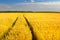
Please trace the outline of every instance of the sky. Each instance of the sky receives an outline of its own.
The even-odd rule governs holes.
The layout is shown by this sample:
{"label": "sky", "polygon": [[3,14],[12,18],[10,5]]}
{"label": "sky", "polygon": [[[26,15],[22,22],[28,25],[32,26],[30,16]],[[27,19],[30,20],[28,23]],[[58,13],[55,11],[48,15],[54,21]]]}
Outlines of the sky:
{"label": "sky", "polygon": [[[0,0],[0,3],[7,4],[13,4],[18,3],[27,2],[31,2],[31,0]],[[60,1],[58,0],[33,0],[36,2],[49,2],[56,1]]]}
{"label": "sky", "polygon": [[[0,3],[5,4],[13,4],[25,2],[31,2],[33,0],[0,0]],[[49,2],[58,1],[60,0],[34,0],[34,2]]]}
{"label": "sky", "polygon": [[13,4],[25,2],[32,2],[29,0],[0,0],[0,3],[3,4],[11,4],[12,5]]}
{"label": "sky", "polygon": [[[33,7],[38,4],[39,1],[39,7],[40,7],[40,4],[42,8],[42,4],[45,5],[46,1],[48,5],[49,2],[53,2],[56,3],[57,2],[60,5],[58,2],[60,1],[60,0],[0,0],[0,11],[11,11],[12,10],[14,11],[15,10],[15,11],[17,10],[20,11],[20,10],[25,10],[26,8],[25,7],[28,7],[29,5],[27,5],[23,3],[32,3],[30,4],[31,8],[29,8],[29,11],[31,8],[34,8],[34,9],[38,8],[37,9],[39,9],[39,8],[36,7],[36,8]],[[44,2],[44,4],[43,3],[41,4],[41,2]],[[44,8],[45,11],[45,6],[41,10]],[[37,4],[34,4],[34,3],[37,3]],[[50,10],[50,7],[48,8]],[[52,6],[53,4],[51,4]],[[25,8],[25,9],[22,8]],[[47,7],[46,8],[47,9]],[[54,4],[55,5],[55,4]],[[31,5],[32,5],[32,6]],[[28,10],[28,9],[27,10]]]}

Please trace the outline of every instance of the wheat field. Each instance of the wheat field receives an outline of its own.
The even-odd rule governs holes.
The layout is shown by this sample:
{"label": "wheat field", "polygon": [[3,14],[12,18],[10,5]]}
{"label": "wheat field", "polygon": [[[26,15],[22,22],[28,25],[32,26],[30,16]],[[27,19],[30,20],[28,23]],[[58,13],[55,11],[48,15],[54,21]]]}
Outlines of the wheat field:
{"label": "wheat field", "polygon": [[60,14],[58,13],[0,13],[0,40],[60,40]]}

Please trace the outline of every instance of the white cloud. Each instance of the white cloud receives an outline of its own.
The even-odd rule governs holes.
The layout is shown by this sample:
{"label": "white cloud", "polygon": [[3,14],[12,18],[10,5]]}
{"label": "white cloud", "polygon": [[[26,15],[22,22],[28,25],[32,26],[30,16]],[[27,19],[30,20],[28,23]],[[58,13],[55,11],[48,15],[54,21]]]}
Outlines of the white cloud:
{"label": "white cloud", "polygon": [[0,4],[0,11],[5,11],[10,9],[11,7],[11,6],[4,4]]}
{"label": "white cloud", "polygon": [[44,3],[46,2],[41,2],[39,3],[18,3],[12,6],[6,5],[4,4],[0,4],[0,11],[59,11],[60,13],[60,2],[50,2]]}
{"label": "white cloud", "polygon": [[46,2],[48,3],[44,2],[39,2],[41,3],[20,3],[15,5],[14,8],[15,9],[19,11],[59,11],[60,9],[60,2]]}
{"label": "white cloud", "polygon": [[34,0],[31,0],[31,2],[34,2]]}

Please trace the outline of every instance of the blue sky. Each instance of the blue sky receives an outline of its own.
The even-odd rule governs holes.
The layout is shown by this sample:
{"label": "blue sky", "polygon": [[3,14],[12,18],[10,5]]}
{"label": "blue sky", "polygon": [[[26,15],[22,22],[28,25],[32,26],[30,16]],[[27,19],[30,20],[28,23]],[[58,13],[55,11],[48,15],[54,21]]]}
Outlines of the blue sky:
{"label": "blue sky", "polygon": [[[12,11],[13,10],[14,11],[15,10],[15,11],[18,10],[19,12],[20,10],[26,10],[27,9],[27,10],[33,10],[34,7],[34,11],[35,9],[39,9],[39,10],[51,10],[52,9],[53,10],[54,9],[54,10],[57,9],[57,10],[60,10],[60,2],[59,2],[60,0],[34,0],[34,3],[32,3],[33,0],[0,0],[0,11],[8,11],[9,10],[9,11]],[[30,3],[31,2],[31,4],[27,4],[27,5],[24,3],[23,2],[27,2],[27,3]],[[38,4],[35,4],[35,2],[39,2],[39,5]],[[46,1],[48,6],[45,6]],[[50,4],[51,4],[51,8],[50,5],[48,5],[50,1]],[[44,2],[44,3],[41,3],[41,2]],[[51,2],[53,2],[53,4]],[[59,4],[58,6],[57,4]],[[36,7],[36,5],[38,6]],[[56,3],[56,2],[58,2]],[[30,8],[30,7],[32,7]],[[41,7],[43,7],[41,8]],[[56,8],[56,7],[58,7]],[[55,3],[54,3],[55,2]],[[56,4],[56,5],[55,5]],[[54,6],[54,7],[53,7]],[[58,8],[58,9],[57,8]]]}
{"label": "blue sky", "polygon": [[0,0],[0,3],[7,4],[13,4],[25,2],[31,2],[31,0]]}
{"label": "blue sky", "polygon": [[[31,0],[0,0],[0,4],[14,4],[24,2],[31,2]],[[56,1],[60,1],[60,0],[35,0],[35,2],[49,2]]]}

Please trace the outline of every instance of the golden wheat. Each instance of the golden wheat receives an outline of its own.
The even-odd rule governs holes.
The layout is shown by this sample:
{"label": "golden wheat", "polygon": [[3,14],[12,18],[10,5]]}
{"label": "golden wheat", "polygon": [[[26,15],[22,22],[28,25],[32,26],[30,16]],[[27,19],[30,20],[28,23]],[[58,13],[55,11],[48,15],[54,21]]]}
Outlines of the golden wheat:
{"label": "golden wheat", "polygon": [[25,14],[26,17],[31,25],[32,25],[34,33],[37,38],[35,39],[40,40],[60,40],[60,31],[59,33],[60,27],[60,14],[55,13],[57,14],[53,13],[49,14],[51,13],[39,13],[41,14],[37,13],[33,14],[29,13],[31,14]]}
{"label": "golden wheat", "polygon": [[[19,13],[11,13],[11,14],[6,13],[6,14],[2,13],[0,14],[0,26],[2,27],[0,28],[0,38],[11,26],[14,21],[18,17],[18,19],[16,23],[12,29],[10,30],[10,32],[8,32],[8,35],[6,35],[4,39],[2,38],[2,40],[32,40],[32,38],[34,38],[34,36],[36,37],[36,40],[60,40],[60,14],[57,13],[29,13],[29,14],[25,13],[22,14],[22,13],[19,14]],[[32,29],[29,28],[32,27]],[[24,18],[24,17],[26,17]],[[25,18],[27,18],[25,19]],[[3,17],[4,16],[4,17]],[[27,19],[27,20],[26,19]],[[29,24],[28,24],[29,23]],[[2,34],[2,35],[1,35]]]}
{"label": "golden wheat", "polygon": [[[5,14],[5,16],[8,16],[5,18],[3,17],[4,14],[1,14],[3,18],[2,18],[6,24],[6,29],[5,26],[2,27],[2,29],[0,29],[1,33],[3,32],[3,35],[1,37],[3,38],[1,40],[32,40],[32,35],[31,35],[31,32],[26,22],[25,21],[23,17],[23,15],[20,14],[20,15],[19,14]],[[14,25],[14,27],[11,27],[12,24],[13,22],[10,24],[9,20],[8,21],[9,23],[7,23],[7,20],[4,19],[10,19],[12,21],[11,19],[16,19],[16,17],[18,17],[18,19],[15,25]],[[8,31],[9,28],[12,30]],[[5,32],[1,30],[4,30],[5,29]],[[7,32],[7,34],[4,33]],[[2,23],[3,25],[5,25]],[[16,17],[15,17],[16,16]],[[10,18],[9,18],[10,17]],[[3,22],[3,21],[2,21]],[[8,26],[7,25],[8,25]],[[3,29],[4,28],[4,29]]]}

